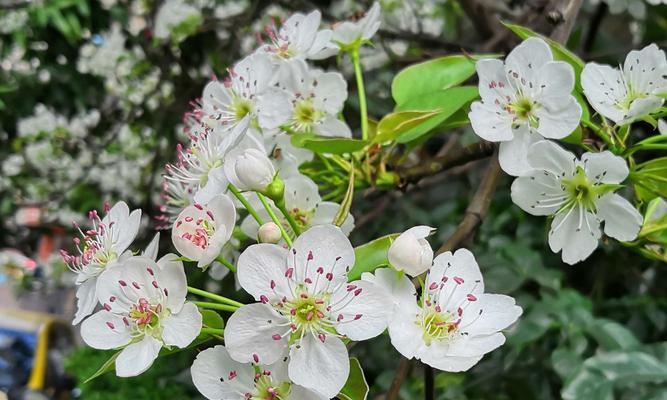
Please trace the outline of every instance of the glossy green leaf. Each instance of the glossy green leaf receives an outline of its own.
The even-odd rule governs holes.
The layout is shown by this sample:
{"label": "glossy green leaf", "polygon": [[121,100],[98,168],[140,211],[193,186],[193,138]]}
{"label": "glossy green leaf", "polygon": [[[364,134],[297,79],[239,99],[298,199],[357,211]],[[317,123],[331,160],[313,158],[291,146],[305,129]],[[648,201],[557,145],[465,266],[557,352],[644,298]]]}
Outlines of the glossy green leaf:
{"label": "glossy green leaf", "polygon": [[434,117],[438,115],[441,111],[441,109],[436,109],[434,110],[430,110],[404,111],[391,113],[382,118],[382,119],[377,126],[377,133],[373,140],[376,143],[380,143],[393,140],[399,135],[411,129],[416,127]]}
{"label": "glossy green leaf", "polygon": [[614,321],[600,318],[592,321],[588,328],[589,333],[599,344],[603,349],[610,350],[628,350],[636,347],[641,343],[629,329]]}
{"label": "glossy green leaf", "polygon": [[211,328],[220,329],[224,328],[224,321],[222,317],[216,312],[212,310],[200,310],[202,317],[202,322],[203,326]]}
{"label": "glossy green leaf", "polygon": [[291,142],[295,147],[305,148],[317,153],[324,154],[339,154],[352,153],[362,149],[370,142],[362,140],[347,138],[341,138],[323,137],[310,134],[293,134],[291,137]]}
{"label": "glossy green leaf", "polygon": [[634,183],[637,195],[640,199],[648,201],[656,197],[660,197],[667,198],[667,157],[661,157],[643,163],[636,166],[630,174],[630,180]]}
{"label": "glossy green leaf", "polygon": [[357,358],[350,358],[350,372],[347,381],[337,397],[342,400],[364,400],[367,398],[369,390],[369,386],[366,381],[363,370]]}
{"label": "glossy green leaf", "polygon": [[83,384],[90,382],[98,377],[107,373],[115,370],[115,360],[120,355],[120,350],[111,356],[96,372],[85,380]]}
{"label": "glossy green leaf", "polygon": [[363,272],[372,272],[379,267],[388,265],[387,253],[390,245],[399,234],[392,234],[381,237],[355,248],[355,264],[348,274],[348,281],[359,280]]}
{"label": "glossy green leaf", "polygon": [[441,111],[435,116],[397,136],[396,140],[400,143],[405,143],[413,141],[424,135],[444,122],[458,111],[465,107],[478,97],[478,91],[477,87],[471,86],[462,86],[460,87],[454,87],[449,89],[431,93],[427,96],[423,96],[418,98],[413,98],[397,107],[396,111],[412,111],[441,109]]}
{"label": "glossy green leaf", "polygon": [[455,86],[465,81],[475,73],[475,60],[483,58],[494,58],[498,56],[494,55],[480,55],[472,57],[467,55],[451,55],[427,61],[409,66],[398,73],[394,78],[391,89],[393,98],[397,105],[401,105],[411,99],[418,98],[435,91],[444,90]]}
{"label": "glossy green leaf", "polygon": [[580,76],[585,64],[583,60],[575,54],[559,43],[553,40],[543,36],[535,32],[528,28],[518,25],[507,23],[502,23],[508,28],[514,32],[518,36],[523,39],[526,39],[530,37],[539,37],[549,44],[553,53],[555,59],[567,62],[573,67],[577,91],[581,92],[582,90],[580,80]]}

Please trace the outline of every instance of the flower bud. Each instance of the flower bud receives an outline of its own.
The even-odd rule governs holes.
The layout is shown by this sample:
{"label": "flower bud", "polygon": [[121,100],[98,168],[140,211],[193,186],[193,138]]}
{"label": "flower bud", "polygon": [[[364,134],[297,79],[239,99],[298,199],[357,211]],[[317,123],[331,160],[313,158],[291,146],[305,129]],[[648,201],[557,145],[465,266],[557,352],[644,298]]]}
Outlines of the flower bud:
{"label": "flower bud", "polygon": [[260,226],[258,232],[258,241],[261,243],[272,243],[274,244],[279,242],[282,237],[280,229],[278,225],[273,222],[268,222]]}
{"label": "flower bud", "polygon": [[225,171],[230,182],[236,186],[241,190],[252,190],[264,192],[269,184],[273,181],[276,174],[275,168],[268,157],[261,150],[250,148],[245,150],[237,156],[230,159],[225,163]]}
{"label": "flower bud", "polygon": [[284,197],[285,185],[282,179],[277,175],[276,175],[274,179],[266,188],[265,194],[274,201],[276,205],[280,206],[284,201]]}
{"label": "flower bud", "polygon": [[391,265],[397,270],[402,271],[411,276],[417,276],[426,271],[431,267],[433,259],[433,251],[428,242],[425,238],[432,233],[433,228],[426,226],[417,226],[407,230],[397,237],[391,245],[388,251],[388,259]]}

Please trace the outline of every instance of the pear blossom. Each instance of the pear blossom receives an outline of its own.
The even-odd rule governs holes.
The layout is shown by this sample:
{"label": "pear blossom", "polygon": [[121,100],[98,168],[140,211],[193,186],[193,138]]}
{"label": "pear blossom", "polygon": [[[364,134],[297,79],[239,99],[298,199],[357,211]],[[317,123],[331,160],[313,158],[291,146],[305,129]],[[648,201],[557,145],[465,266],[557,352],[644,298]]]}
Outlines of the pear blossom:
{"label": "pear blossom", "polygon": [[89,211],[89,218],[92,224],[91,228],[85,231],[75,222],[75,228],[79,231],[81,238],[76,237],[73,239],[79,254],[71,254],[64,250],[60,251],[63,259],[72,271],[77,274],[76,281],[77,312],[73,321],[74,326],[92,313],[97,303],[96,289],[98,276],[107,268],[115,264],[131,244],[138,233],[141,217],[141,210],[134,210],[130,212],[128,205],[122,201],[117,203],[111,208],[105,204],[106,215],[101,219],[96,210]]}
{"label": "pear blossom", "polygon": [[[287,364],[283,359],[271,365],[254,365],[250,363],[240,363],[231,358],[226,348],[222,344],[205,350],[198,354],[191,368],[192,379],[195,386],[207,399],[214,400],[280,399],[285,400],[323,400],[327,398],[308,389],[294,384],[289,381],[287,370]],[[256,373],[256,366],[259,372]]]}
{"label": "pear blossom", "polygon": [[346,123],[338,118],[338,114],[342,111],[347,95],[347,84],[343,76],[337,72],[325,72],[315,68],[311,68],[302,60],[291,60],[282,66],[277,80],[279,85],[291,95],[292,111],[286,124],[292,132],[301,133],[313,133],[320,136],[337,137],[352,137],[351,132]]}
{"label": "pear blossom", "polygon": [[227,195],[218,195],[205,205],[197,203],[187,207],[180,213],[172,228],[172,242],[180,254],[190,259],[198,262],[198,267],[203,268],[209,264],[219,256],[225,244],[230,240],[236,221],[236,210],[233,202]]}
{"label": "pear blossom", "polygon": [[[479,267],[472,253],[465,249],[459,249],[455,253],[447,252],[436,257],[428,274],[421,299],[417,300],[415,293],[410,291],[411,282],[405,275],[400,278],[402,282],[394,285],[394,312],[389,318],[389,333],[392,345],[406,358],[415,358],[437,369],[450,372],[466,371],[479,362],[484,355],[505,343],[505,337],[500,331],[512,325],[522,313],[522,308],[516,305],[513,298],[505,295],[484,293],[484,283]],[[388,274],[382,275],[382,270],[378,270],[374,281],[379,284],[388,280]]]}
{"label": "pear blossom", "polygon": [[277,128],[286,121],[291,112],[291,105],[286,95],[273,85],[276,70],[268,55],[260,53],[255,53],[238,62],[229,72],[229,78],[223,82],[215,80],[207,84],[202,95],[200,112],[202,122],[212,127],[221,126],[227,133],[225,139],[235,144],[252,123],[256,123],[263,129]]}
{"label": "pear blossom", "polygon": [[375,2],[365,15],[356,22],[345,21],[334,26],[333,31],[332,42],[344,49],[357,46],[369,41],[375,34],[378,30],[381,24],[381,8],[379,3]]}
{"label": "pear blossom", "polygon": [[268,222],[260,226],[258,230],[257,240],[261,243],[278,243],[282,238],[280,229],[278,225],[273,222]]}
{"label": "pear blossom", "polygon": [[105,271],[100,277],[97,287],[97,298],[104,307],[84,321],[81,327],[81,334],[85,343],[91,347],[104,350],[122,348],[115,362],[116,374],[121,377],[136,376],[147,370],[158,356],[160,350],[163,346],[185,348],[196,338],[202,328],[202,316],[194,304],[185,302],[187,287],[186,278],[182,262],[173,254],[167,254],[156,262],[147,256],[136,256],[128,258],[118,265]]}
{"label": "pear blossom", "polygon": [[532,215],[554,216],[549,234],[549,244],[553,252],[562,251],[562,260],[569,264],[574,264],[587,258],[597,247],[601,232],[600,223],[604,221],[604,233],[620,241],[630,241],[636,238],[642,223],[642,216],[629,201],[614,192],[628,175],[629,171],[625,160],[607,151],[596,153],[585,153],[579,160],[571,153],[548,141],[541,141],[531,146],[529,150],[528,161],[533,169],[532,173],[516,178],[511,187],[511,194],[513,202]]}
{"label": "pear blossom", "polygon": [[328,29],[319,30],[321,19],[321,13],[318,9],[308,14],[296,13],[291,16],[283,23],[279,30],[274,27],[267,27],[266,32],[272,42],[259,48],[256,53],[263,53],[272,55],[278,61],[290,59],[305,59],[318,60],[330,57],[336,53],[336,49],[332,46],[330,42],[333,32]]}
{"label": "pear blossom", "polygon": [[667,59],[664,51],[659,49],[654,43],[640,50],[633,50],[629,52],[625,60],[622,70],[606,65],[602,65],[595,63],[587,63],[582,72],[581,81],[584,92],[589,102],[597,112],[619,125],[624,125],[658,110],[664,102],[664,98],[659,95],[667,93]]}
{"label": "pear blossom", "polygon": [[266,147],[270,149],[272,158],[276,167],[280,172],[281,177],[285,178],[299,174],[299,166],[304,163],[313,159],[314,153],[310,150],[294,146],[291,142],[291,138],[286,132],[279,132],[271,137],[266,143]]}
{"label": "pear blossom", "polygon": [[484,59],[477,62],[476,67],[479,78],[479,89],[481,101],[473,102],[469,116],[474,132],[483,139],[494,142],[500,142],[499,161],[502,168],[508,174],[517,176],[529,171],[530,167],[526,160],[527,152],[530,145],[544,138],[553,139],[561,139],[569,135],[578,126],[582,112],[581,106],[571,94],[575,81],[573,69],[567,62],[553,61],[553,55],[548,45],[542,39],[533,37],[526,40],[511,51],[504,62],[494,59]]}
{"label": "pear blossom", "polygon": [[[332,224],[335,217],[340,209],[340,205],[334,202],[322,201],[317,185],[309,178],[300,174],[284,178],[284,195],[285,207],[302,230],[318,225]],[[243,233],[252,238],[257,238],[259,226],[253,217],[247,216],[242,222],[240,227]],[[257,212],[262,221],[271,221],[270,215],[259,203],[256,197],[251,197],[250,204],[255,203]],[[354,217],[349,213],[341,227],[342,231],[348,236],[354,228]],[[270,202],[274,212],[278,217],[286,231],[291,232],[291,227],[280,211]]]}
{"label": "pear blossom", "polygon": [[253,148],[248,148],[239,153],[230,154],[224,165],[225,174],[228,180],[239,189],[244,191],[251,190],[263,192],[273,180],[276,174],[276,171],[271,161],[265,153],[266,152]]}
{"label": "pear blossom", "polygon": [[404,271],[411,276],[417,276],[429,269],[432,263],[433,257],[433,251],[429,243],[425,238],[433,232],[434,228],[426,226],[417,226],[407,230],[397,237],[391,244],[388,251],[388,259],[391,265],[398,271]]}
{"label": "pear blossom", "polygon": [[331,224],[311,228],[296,239],[291,249],[272,244],[256,244],[249,247],[242,253],[238,261],[238,276],[241,286],[259,302],[241,307],[228,319],[225,331],[225,343],[231,357],[236,361],[272,364],[289,354],[288,375],[292,382],[317,392],[328,399],[334,397],[344,385],[349,373],[349,363],[347,350],[341,338],[347,337],[352,340],[364,340],[377,336],[386,328],[388,312],[382,290],[370,282],[358,280],[348,283],[347,274],[355,262],[354,249],[341,229]]}

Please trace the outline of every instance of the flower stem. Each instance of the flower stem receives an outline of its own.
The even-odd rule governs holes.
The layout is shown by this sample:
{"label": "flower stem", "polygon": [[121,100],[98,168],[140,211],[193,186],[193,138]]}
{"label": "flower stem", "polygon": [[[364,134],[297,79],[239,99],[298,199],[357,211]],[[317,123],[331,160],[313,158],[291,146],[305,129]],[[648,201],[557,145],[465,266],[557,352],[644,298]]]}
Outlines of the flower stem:
{"label": "flower stem", "polygon": [[254,208],[234,185],[230,184],[229,183],[228,188],[241,203],[252,217],[253,217],[260,226],[264,223],[257,213],[257,212]]}
{"label": "flower stem", "polygon": [[222,329],[209,328],[203,327],[200,332],[201,333],[210,334],[208,335],[215,336],[220,336],[224,334],[224,330]]}
{"label": "flower stem", "polygon": [[243,306],[244,304],[228,298],[206,291],[188,286],[187,291],[192,294],[207,298],[213,300],[217,302],[239,307]]}
{"label": "flower stem", "polygon": [[366,97],[362,72],[359,54],[359,47],[355,47],[350,53],[351,59],[354,67],[360,108],[361,120],[362,140],[369,140],[369,133],[367,109]]}
{"label": "flower stem", "polygon": [[218,257],[216,257],[216,261],[220,262],[222,264],[230,270],[231,272],[236,273],[237,271],[236,267],[230,262],[223,257],[222,255],[218,255]]}
{"label": "flower stem", "polygon": [[264,207],[274,223],[279,227],[282,236],[285,241],[290,248],[292,245],[292,241],[289,235],[286,231],[271,207],[268,203],[264,195],[257,192],[257,195]]}
{"label": "flower stem", "polygon": [[294,232],[297,237],[301,234],[301,230],[299,226],[294,218],[285,207],[284,201],[277,203],[277,207],[281,212],[288,222],[290,226]]}
{"label": "flower stem", "polygon": [[239,309],[239,307],[229,305],[225,304],[221,304],[212,302],[205,302],[195,301],[192,303],[198,306],[198,307],[206,309],[226,311],[233,312]]}
{"label": "flower stem", "polygon": [[613,150],[615,150],[615,146],[610,136],[602,129],[595,124],[591,122],[583,120],[580,122],[585,126],[590,129],[607,144],[607,146]]}

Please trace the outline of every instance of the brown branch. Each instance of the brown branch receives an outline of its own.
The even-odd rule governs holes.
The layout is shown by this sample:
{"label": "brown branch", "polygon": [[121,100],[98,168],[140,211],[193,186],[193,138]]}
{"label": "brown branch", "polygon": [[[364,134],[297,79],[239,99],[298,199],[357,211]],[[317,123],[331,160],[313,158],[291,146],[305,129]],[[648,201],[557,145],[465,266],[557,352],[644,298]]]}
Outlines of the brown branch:
{"label": "brown branch", "polygon": [[441,156],[437,156],[428,160],[421,162],[417,165],[401,169],[397,171],[403,181],[403,185],[411,183],[415,183],[424,178],[446,170],[455,167],[490,156],[493,151],[493,144],[486,142],[478,142],[459,150],[451,150]]}
{"label": "brown branch", "polygon": [[406,358],[402,358],[397,368],[395,376],[388,391],[386,396],[386,400],[397,400],[398,396],[402,383],[406,377],[411,367],[411,360]]}
{"label": "brown branch", "polygon": [[489,38],[494,35],[494,29],[498,24],[488,13],[484,6],[478,0],[459,0],[459,4],[472,23],[479,34],[484,38]]}
{"label": "brown branch", "polygon": [[550,36],[554,40],[562,44],[565,44],[570,35],[580,9],[583,3],[583,0],[558,0],[557,3],[556,8],[562,16],[562,21],[552,32]]}

